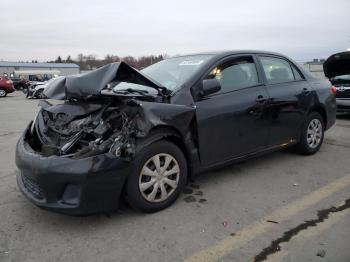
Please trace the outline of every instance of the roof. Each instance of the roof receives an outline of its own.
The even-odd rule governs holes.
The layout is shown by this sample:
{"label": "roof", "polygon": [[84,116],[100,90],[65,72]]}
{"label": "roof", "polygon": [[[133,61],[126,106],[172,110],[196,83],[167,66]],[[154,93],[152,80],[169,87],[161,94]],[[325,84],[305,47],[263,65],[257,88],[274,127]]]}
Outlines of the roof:
{"label": "roof", "polygon": [[32,68],[36,67],[45,68],[78,68],[80,67],[76,64],[72,63],[40,63],[22,62],[14,62],[0,61],[0,67],[28,67]]}
{"label": "roof", "polygon": [[222,56],[240,54],[267,54],[281,56],[285,56],[281,54],[280,53],[268,51],[256,50],[218,50],[218,51],[200,52],[190,54],[180,55],[181,56],[201,55],[211,55]]}

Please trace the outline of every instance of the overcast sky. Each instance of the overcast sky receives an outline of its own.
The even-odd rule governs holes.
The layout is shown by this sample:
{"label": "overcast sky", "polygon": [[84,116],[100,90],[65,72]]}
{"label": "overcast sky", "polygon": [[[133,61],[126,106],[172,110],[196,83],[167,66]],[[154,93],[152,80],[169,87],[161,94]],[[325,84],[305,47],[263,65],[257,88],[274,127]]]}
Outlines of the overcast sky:
{"label": "overcast sky", "polygon": [[324,58],[333,53],[350,48],[350,0],[221,0],[217,1],[213,0],[149,0],[145,1],[125,0],[101,0],[97,1],[81,0],[58,0],[54,1],[42,0],[7,0],[1,2],[0,29],[0,59],[9,61],[37,59],[43,61],[54,59],[60,54],[64,59],[68,54],[75,58],[78,53],[93,54],[102,59],[107,53],[122,56],[130,55],[135,56],[166,53],[170,55],[204,51],[232,49],[258,49],[281,52],[297,60],[316,58]]}

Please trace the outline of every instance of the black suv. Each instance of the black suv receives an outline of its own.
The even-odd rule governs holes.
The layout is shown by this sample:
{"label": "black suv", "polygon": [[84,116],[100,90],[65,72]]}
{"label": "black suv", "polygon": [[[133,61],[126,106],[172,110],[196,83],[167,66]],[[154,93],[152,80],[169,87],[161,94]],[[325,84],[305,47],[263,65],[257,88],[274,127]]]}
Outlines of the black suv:
{"label": "black suv", "polygon": [[321,147],[325,131],[334,124],[336,113],[335,97],[329,81],[325,79],[316,79],[289,58],[276,53],[256,51],[228,51],[216,53],[207,53],[169,58],[139,71],[122,62],[110,64],[86,74],[55,79],[45,89],[45,96],[64,102],[52,104],[44,100],[40,102],[41,109],[34,121],[30,123],[17,144],[16,163],[20,171],[17,177],[19,187],[27,198],[40,207],[69,214],[88,214],[116,209],[122,192],[132,207],[145,212],[153,212],[165,208],[174,202],[184,188],[187,178],[206,170],[240,161],[261,154],[288,147],[293,147],[302,154],[314,154]]}
{"label": "black suv", "polygon": [[350,51],[346,52],[343,52],[335,54],[331,56],[325,61],[324,65],[324,70],[326,77],[328,77],[333,85],[335,86],[336,90],[336,100],[338,112],[350,112]]}

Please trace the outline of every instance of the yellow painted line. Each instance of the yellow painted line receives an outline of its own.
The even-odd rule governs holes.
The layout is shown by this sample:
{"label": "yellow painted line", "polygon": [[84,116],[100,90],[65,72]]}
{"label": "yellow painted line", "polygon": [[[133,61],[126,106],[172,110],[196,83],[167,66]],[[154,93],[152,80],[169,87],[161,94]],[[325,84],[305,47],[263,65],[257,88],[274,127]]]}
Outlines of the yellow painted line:
{"label": "yellow painted line", "polygon": [[301,198],[296,200],[289,204],[273,212],[269,215],[238,231],[234,237],[228,237],[220,241],[216,244],[193,255],[185,260],[188,262],[206,262],[217,261],[223,258],[235,250],[247,244],[247,243],[265,232],[274,225],[265,221],[267,220],[284,221],[328,197],[334,193],[350,186],[350,175],[346,175],[346,176],[339,178]]}

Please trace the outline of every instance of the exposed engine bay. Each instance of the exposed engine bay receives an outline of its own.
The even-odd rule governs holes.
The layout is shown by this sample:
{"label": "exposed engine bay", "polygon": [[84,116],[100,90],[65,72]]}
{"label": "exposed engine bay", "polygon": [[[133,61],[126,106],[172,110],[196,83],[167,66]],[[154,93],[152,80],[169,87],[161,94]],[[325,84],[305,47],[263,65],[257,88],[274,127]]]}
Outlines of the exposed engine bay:
{"label": "exposed engine bay", "polygon": [[76,158],[82,158],[104,153],[110,152],[117,157],[130,157],[134,154],[135,144],[135,138],[145,136],[145,132],[139,129],[140,126],[144,126],[141,114],[142,114],[137,105],[130,101],[126,103],[122,101],[108,100],[98,100],[90,103],[75,101],[67,101],[61,104],[53,105],[46,101],[40,101],[41,109],[31,127],[31,135],[28,141],[33,150],[45,156],[49,156],[53,155]]}
{"label": "exposed engine bay", "polygon": [[177,126],[181,134],[186,136],[189,126],[194,114],[194,108],[182,105],[178,105],[169,103],[169,90],[152,81],[140,72],[124,63],[114,63],[82,75],[62,77],[50,82],[44,92],[47,97],[62,101],[57,104],[53,104],[45,100],[38,102],[41,109],[33,122],[29,131],[25,137],[30,147],[37,153],[43,156],[54,156],[67,157],[76,159],[88,157],[110,152],[116,157],[132,158],[137,149],[137,139],[146,137],[152,127],[164,125]]}

